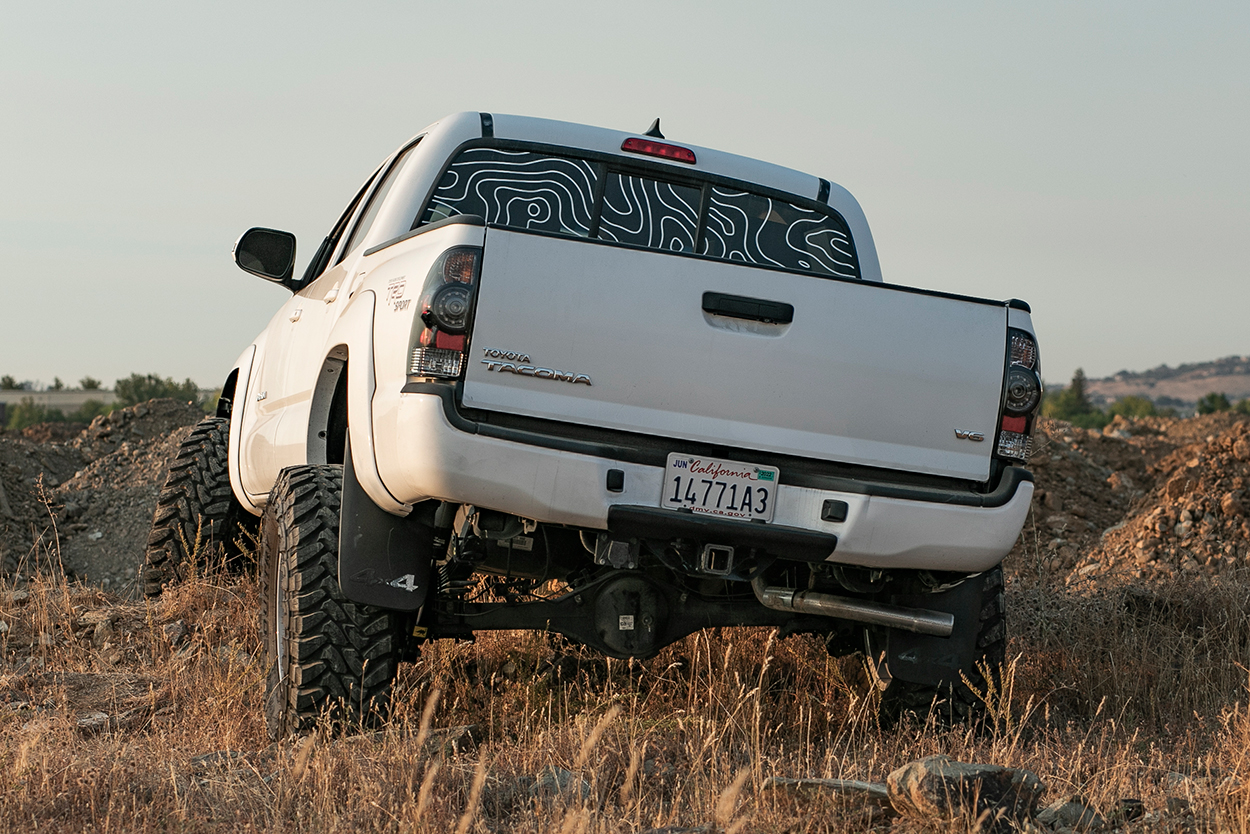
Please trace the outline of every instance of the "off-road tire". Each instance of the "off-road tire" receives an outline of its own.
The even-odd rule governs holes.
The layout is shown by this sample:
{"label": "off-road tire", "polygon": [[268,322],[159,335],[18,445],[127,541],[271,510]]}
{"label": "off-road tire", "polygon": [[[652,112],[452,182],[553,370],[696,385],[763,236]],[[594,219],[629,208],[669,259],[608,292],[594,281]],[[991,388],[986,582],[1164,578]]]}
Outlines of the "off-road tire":
{"label": "off-road tire", "polygon": [[[976,639],[977,657],[972,669],[964,670],[967,682],[962,679],[938,687],[893,679],[882,694],[879,713],[882,725],[893,726],[908,712],[923,720],[931,713],[943,724],[975,723],[984,717],[986,703],[973,690],[973,686],[984,695],[999,684],[998,676],[1006,658],[1006,610],[1003,574],[1000,565],[987,572],[981,598],[980,622]],[[986,680],[987,670],[994,680]]]}
{"label": "off-road tire", "polygon": [[144,596],[157,597],[164,586],[184,579],[190,564],[191,551],[199,544],[197,556],[212,560],[224,557],[225,566],[236,570],[250,567],[251,561],[246,541],[257,529],[257,519],[243,508],[232,492],[227,464],[229,420],[215,417],[202,420],[181,444],[158,497],[141,572],[141,580]]}
{"label": "off-road tire", "polygon": [[342,594],[337,578],[342,466],[306,465],[283,469],[275,485],[261,524],[261,624],[267,663],[266,724],[273,740],[309,730],[325,719],[333,728],[373,725],[387,719],[392,688],[403,649],[401,614],[352,602]]}

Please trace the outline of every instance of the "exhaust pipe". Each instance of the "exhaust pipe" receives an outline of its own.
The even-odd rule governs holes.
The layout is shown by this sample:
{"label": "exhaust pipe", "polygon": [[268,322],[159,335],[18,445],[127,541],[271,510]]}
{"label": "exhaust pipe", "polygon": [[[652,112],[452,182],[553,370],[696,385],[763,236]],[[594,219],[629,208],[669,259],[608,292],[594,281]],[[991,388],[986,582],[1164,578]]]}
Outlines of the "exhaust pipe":
{"label": "exhaust pipe", "polygon": [[762,574],[751,581],[752,588],[760,603],[769,609],[832,617],[884,626],[917,633],[945,637],[952,635],[954,625],[954,614],[922,609],[911,609],[882,603],[870,602],[807,590],[800,591],[776,586],[766,586]]}

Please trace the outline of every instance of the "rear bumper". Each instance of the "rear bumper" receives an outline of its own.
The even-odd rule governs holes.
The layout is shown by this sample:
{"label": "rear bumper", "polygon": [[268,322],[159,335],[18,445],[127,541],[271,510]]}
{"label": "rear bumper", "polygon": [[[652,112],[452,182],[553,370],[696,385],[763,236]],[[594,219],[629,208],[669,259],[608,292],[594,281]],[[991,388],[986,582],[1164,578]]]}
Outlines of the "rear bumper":
{"label": "rear bumper", "polygon": [[[1023,468],[1004,475],[997,495],[980,496],[979,504],[952,503],[931,491],[895,486],[879,491],[851,481],[833,489],[782,483],[778,487],[775,517],[770,525],[725,522],[658,510],[664,467],[616,458],[603,446],[596,455],[525,443],[451,425],[440,396],[405,392],[375,415],[377,465],[384,485],[398,499],[409,504],[434,498],[494,509],[541,521],[601,530],[635,531],[655,520],[657,538],[681,536],[735,546],[735,540],[719,541],[740,529],[737,546],[761,547],[774,555],[809,560],[820,559],[824,541],[830,545],[823,558],[839,563],[885,568],[929,569],[974,572],[994,567],[1012,547],[1025,520],[1033,492],[1032,476]],[[823,521],[821,515],[826,501],[846,503],[845,521]],[[617,493],[607,490],[608,470],[624,471],[624,488]]]}

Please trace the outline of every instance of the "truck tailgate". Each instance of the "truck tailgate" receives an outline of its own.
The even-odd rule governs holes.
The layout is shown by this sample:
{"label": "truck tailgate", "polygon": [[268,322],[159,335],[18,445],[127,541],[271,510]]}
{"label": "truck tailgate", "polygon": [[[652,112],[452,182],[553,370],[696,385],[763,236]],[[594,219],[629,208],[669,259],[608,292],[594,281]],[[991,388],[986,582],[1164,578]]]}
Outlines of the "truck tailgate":
{"label": "truck tailgate", "polygon": [[[1004,370],[1007,308],[1003,305],[868,283],[833,280],[710,260],[491,228],[487,232],[463,402],[467,407],[796,456],[982,481],[988,479]],[[776,324],[704,312],[704,294],[710,292],[793,305],[792,323]],[[968,439],[969,431],[984,435],[983,443]]]}

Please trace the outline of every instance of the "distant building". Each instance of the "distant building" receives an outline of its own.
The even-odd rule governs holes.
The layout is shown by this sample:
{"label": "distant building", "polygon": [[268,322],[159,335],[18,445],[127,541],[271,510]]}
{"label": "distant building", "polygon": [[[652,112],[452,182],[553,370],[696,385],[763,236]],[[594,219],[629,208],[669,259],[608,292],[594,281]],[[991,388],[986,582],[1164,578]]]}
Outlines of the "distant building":
{"label": "distant building", "polygon": [[81,408],[87,401],[94,400],[109,406],[118,400],[114,391],[105,389],[87,390],[47,390],[37,391],[21,389],[2,389],[0,393],[0,427],[7,423],[7,412],[9,407],[30,398],[35,404],[51,409],[58,409],[64,414],[68,414]]}

